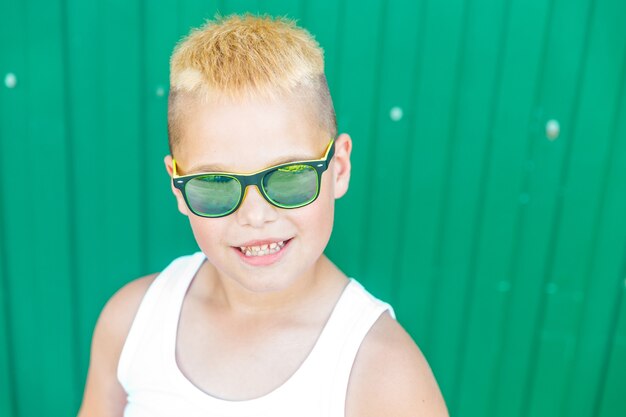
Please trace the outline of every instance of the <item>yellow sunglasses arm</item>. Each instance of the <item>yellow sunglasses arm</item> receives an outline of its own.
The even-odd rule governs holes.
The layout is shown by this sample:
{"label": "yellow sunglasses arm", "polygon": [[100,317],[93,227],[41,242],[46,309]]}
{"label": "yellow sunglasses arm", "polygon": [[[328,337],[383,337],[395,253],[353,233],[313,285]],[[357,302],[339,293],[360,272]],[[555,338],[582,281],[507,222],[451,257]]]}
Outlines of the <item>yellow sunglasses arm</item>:
{"label": "yellow sunglasses arm", "polygon": [[173,176],[174,178],[178,176],[177,174],[176,161],[175,159],[172,159],[173,171]]}

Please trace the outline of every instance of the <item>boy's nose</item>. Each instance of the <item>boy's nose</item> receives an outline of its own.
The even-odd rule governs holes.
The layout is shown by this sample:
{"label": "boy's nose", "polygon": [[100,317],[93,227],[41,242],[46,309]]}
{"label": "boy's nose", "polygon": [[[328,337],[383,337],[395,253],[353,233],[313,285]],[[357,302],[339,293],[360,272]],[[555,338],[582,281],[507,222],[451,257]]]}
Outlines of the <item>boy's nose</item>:
{"label": "boy's nose", "polygon": [[278,208],[270,204],[261,194],[256,185],[251,185],[246,188],[243,201],[238,209],[235,213],[240,224],[245,225],[249,225],[255,227],[261,227],[264,223],[274,221],[278,218]]}

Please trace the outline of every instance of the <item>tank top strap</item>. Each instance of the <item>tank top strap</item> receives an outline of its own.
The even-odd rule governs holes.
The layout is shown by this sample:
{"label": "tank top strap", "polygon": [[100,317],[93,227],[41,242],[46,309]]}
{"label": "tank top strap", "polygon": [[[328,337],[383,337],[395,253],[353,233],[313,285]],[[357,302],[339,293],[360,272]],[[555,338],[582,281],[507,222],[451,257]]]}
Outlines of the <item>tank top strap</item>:
{"label": "tank top strap", "polygon": [[389,311],[394,319],[395,313],[390,305],[374,297],[355,279],[351,278],[349,282],[337,303],[309,358],[305,363],[307,369],[302,369],[302,373],[312,380],[323,381],[327,390],[325,395],[327,411],[326,415],[334,417],[344,417],[346,395],[351,371],[358,351],[366,335],[384,311]]}
{"label": "tank top strap", "polygon": [[178,315],[173,310],[181,303],[185,293],[193,277],[205,258],[204,253],[200,251],[193,254],[179,257],[170,262],[166,268],[161,271],[148,288],[142,299],[122,349],[118,363],[117,374],[118,379],[122,385],[128,384],[132,374],[131,367],[136,363],[135,359],[136,353],[141,343],[145,343],[147,337],[155,337],[161,333],[157,327],[166,324],[171,325],[170,321]]}
{"label": "tank top strap", "polygon": [[170,274],[169,283],[169,292],[167,296],[168,301],[165,308],[167,313],[160,324],[164,337],[164,341],[162,347],[165,360],[175,357],[175,347],[178,324],[180,318],[183,301],[186,294],[192,281],[203,262],[206,258],[203,252],[199,251],[194,254],[189,256],[179,272],[174,274]]}

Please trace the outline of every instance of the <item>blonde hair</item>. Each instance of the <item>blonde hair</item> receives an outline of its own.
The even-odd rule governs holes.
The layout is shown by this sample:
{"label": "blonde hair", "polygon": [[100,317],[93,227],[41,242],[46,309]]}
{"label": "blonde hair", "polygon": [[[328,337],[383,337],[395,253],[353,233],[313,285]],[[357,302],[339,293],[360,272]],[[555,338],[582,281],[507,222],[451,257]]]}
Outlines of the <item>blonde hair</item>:
{"label": "blonde hair", "polygon": [[181,96],[190,97],[206,102],[215,96],[226,96],[233,99],[243,99],[256,96],[274,99],[294,94],[314,103],[319,123],[333,138],[337,133],[336,118],[324,71],[323,50],[310,33],[296,25],[295,21],[281,17],[245,15],[217,16],[214,21],[208,20],[201,27],[194,29],[175,46],[170,61],[170,89],[168,103],[168,129],[170,153],[179,145],[181,133],[180,127],[182,112],[178,107]]}

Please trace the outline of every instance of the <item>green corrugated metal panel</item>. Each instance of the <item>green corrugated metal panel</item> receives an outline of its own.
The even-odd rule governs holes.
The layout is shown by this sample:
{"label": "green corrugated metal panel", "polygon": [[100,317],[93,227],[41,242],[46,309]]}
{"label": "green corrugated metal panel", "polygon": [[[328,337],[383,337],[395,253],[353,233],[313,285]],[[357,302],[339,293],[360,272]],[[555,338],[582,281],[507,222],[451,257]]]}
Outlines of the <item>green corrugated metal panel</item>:
{"label": "green corrugated metal panel", "polygon": [[[105,301],[128,280],[162,269],[174,257],[197,250],[187,220],[177,212],[162,161],[167,152],[166,117],[169,54],[179,38],[217,12],[265,12],[295,17],[316,36],[326,51],[327,72],[341,130],[353,135],[353,180],[348,194],[337,203],[334,232],[327,253],[345,272],[363,281],[377,295],[392,302],[400,319],[427,356],[453,415],[492,417],[561,416],[626,416],[626,168],[626,3],[620,0],[285,1],[71,1],[15,1],[2,3],[0,28],[0,222],[0,416],[75,415],[82,395],[93,325]],[[562,133],[554,140],[547,139],[544,127],[550,118],[559,121]],[[15,73],[17,84],[9,89],[6,76]]]}

